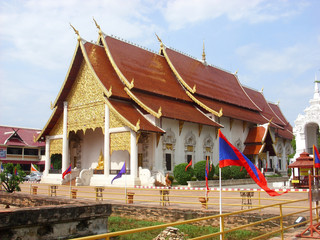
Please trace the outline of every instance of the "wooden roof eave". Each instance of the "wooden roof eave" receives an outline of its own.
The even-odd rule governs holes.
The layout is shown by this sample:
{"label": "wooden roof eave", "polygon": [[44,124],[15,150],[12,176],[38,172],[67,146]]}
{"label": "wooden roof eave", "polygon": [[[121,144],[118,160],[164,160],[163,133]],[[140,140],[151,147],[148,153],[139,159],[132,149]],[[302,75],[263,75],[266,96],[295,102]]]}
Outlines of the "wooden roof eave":
{"label": "wooden roof eave", "polygon": [[107,98],[103,98],[104,100],[104,101],[112,112],[118,116],[121,121],[122,122],[131,129],[137,133],[140,128],[140,120],[139,118],[136,124],[137,125],[134,125],[118,112],[108,100]]}
{"label": "wooden roof eave", "polygon": [[211,113],[216,116],[221,117],[223,114],[223,109],[221,108],[218,112],[212,109],[203,103],[194,96],[194,95],[187,91],[185,91],[186,93],[190,98],[192,100],[201,107],[207,111]]}
{"label": "wooden roof eave", "polygon": [[195,108],[207,118],[211,120],[213,122],[219,126],[216,127],[224,128],[224,126],[218,123],[209,117],[202,111],[198,108],[196,106]]}
{"label": "wooden roof eave", "polygon": [[129,88],[125,87],[124,89],[125,91],[131,99],[135,102],[146,111],[152,115],[157,118],[160,118],[162,116],[161,107],[158,109],[158,112],[156,112],[146,105],[140,100],[138,100],[140,99],[131,92]]}
{"label": "wooden roof eave", "polygon": [[42,136],[43,138],[43,135],[49,124],[52,120],[52,119],[56,113],[56,112],[58,108],[58,106],[55,106],[51,115],[46,124],[38,136],[35,138],[34,142],[35,142],[39,141]]}

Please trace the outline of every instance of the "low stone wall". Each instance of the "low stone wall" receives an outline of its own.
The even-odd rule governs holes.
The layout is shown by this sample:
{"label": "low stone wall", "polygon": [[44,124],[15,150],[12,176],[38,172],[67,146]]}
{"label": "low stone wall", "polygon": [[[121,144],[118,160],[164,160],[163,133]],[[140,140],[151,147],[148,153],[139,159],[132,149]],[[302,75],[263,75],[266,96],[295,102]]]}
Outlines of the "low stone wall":
{"label": "low stone wall", "polygon": [[[244,188],[246,184],[255,184],[255,183],[251,178],[247,178],[245,179],[234,179],[222,180],[221,184],[223,185],[221,186],[243,185]],[[267,182],[270,183],[280,182],[283,183],[283,186],[286,186],[287,183],[289,178],[287,177],[269,177],[271,178],[267,178]],[[204,187],[206,186],[205,181],[188,181],[188,187]],[[209,187],[218,187],[219,185],[219,180],[209,180],[208,183]]]}
{"label": "low stone wall", "polygon": [[[168,223],[204,217],[208,216],[219,215],[219,211],[196,209],[186,209],[167,207],[154,207],[142,206],[127,204],[129,205],[112,204],[112,212],[111,216],[117,216],[131,218],[139,220],[153,221],[168,222]],[[242,226],[246,224],[277,216],[272,214],[261,214],[256,212],[254,213],[247,213],[238,215],[234,215],[225,218],[225,228],[234,228],[238,226]],[[266,232],[279,229],[280,221],[278,220],[274,220],[263,224],[255,225],[249,229],[262,232]],[[214,219],[201,221],[201,222],[194,223],[195,225],[206,226],[220,227],[220,221],[219,217]],[[297,216],[293,216],[289,217],[284,217],[284,226],[288,226],[293,224]]]}
{"label": "low stone wall", "polygon": [[111,213],[111,204],[101,204],[90,201],[69,200],[57,197],[44,197],[32,195],[0,192],[0,203],[19,206],[19,208],[0,209],[0,235],[2,240],[13,239],[22,239],[26,240],[43,239],[49,240],[52,239],[68,239],[72,237],[79,237],[103,233],[107,233],[107,223],[108,217]]}

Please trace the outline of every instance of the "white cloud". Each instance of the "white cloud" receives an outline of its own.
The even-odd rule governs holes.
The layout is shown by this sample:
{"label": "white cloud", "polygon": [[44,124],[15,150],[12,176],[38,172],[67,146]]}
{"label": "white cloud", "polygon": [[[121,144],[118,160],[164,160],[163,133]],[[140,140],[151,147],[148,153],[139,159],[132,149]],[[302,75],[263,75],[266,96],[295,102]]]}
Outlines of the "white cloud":
{"label": "white cloud", "polygon": [[151,23],[147,13],[153,10],[154,6],[138,0],[130,0],[118,2],[110,0],[106,1],[94,0],[89,1],[63,0],[57,0],[53,1],[47,0],[19,0],[10,3],[5,1],[0,3],[0,12],[1,18],[0,29],[1,51],[2,59],[9,61],[22,60],[37,65],[46,69],[61,69],[69,61],[76,43],[76,37],[69,25],[69,23],[73,24],[79,31],[81,36],[87,40],[96,40],[98,37],[98,32],[92,18],[96,19],[106,33],[118,35],[129,39],[142,38],[154,38],[154,32],[160,29]]}
{"label": "white cloud", "polygon": [[242,0],[227,0],[229,1],[221,0],[175,0],[173,1],[168,1],[166,5],[163,8],[163,12],[166,19],[169,24],[171,29],[178,29],[186,27],[189,24],[193,24],[202,21],[214,19],[225,15],[229,20],[234,21],[244,20],[250,23],[268,22],[276,20],[280,18],[289,17],[296,14],[305,6],[304,2],[296,2],[290,1],[290,2],[279,0],[275,1],[257,0],[244,1]]}
{"label": "white cloud", "polygon": [[286,47],[282,49],[267,49],[263,48],[256,44],[252,44],[240,47],[236,50],[236,54],[242,58],[248,69],[254,72],[284,72],[286,71],[297,74],[300,74],[307,71],[311,69],[315,69],[319,63],[320,59],[320,54],[319,47],[314,49],[314,45],[298,44],[291,46]]}

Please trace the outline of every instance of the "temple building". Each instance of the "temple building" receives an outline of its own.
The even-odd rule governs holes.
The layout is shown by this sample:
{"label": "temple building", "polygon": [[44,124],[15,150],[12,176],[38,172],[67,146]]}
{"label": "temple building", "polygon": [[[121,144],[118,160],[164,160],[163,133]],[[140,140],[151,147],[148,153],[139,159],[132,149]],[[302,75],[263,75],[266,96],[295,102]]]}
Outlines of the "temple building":
{"label": "temple building", "polygon": [[20,164],[23,170],[29,173],[31,164],[38,165],[40,171],[44,170],[45,159],[44,161],[45,153],[45,144],[42,142],[35,142],[34,139],[41,131],[40,129],[24,128],[20,127],[8,126],[0,126],[0,163],[6,164],[7,163]]}
{"label": "temple building", "polygon": [[[241,85],[237,75],[208,64],[204,49],[201,61],[166,46],[159,37],[160,49],[157,53],[105,34],[101,31],[100,26],[96,24],[99,31],[99,37],[96,43],[88,42],[81,38],[78,31],[74,29],[79,38],[70,67],[61,89],[52,106],[53,113],[37,139],[46,143],[45,171],[41,181],[49,183],[62,183],[71,179],[62,180],[62,174],[71,164],[72,170],[71,178],[75,180],[77,185],[111,185],[111,181],[126,162],[126,176],[113,181],[113,185],[153,185],[155,180],[162,179],[165,173],[172,173],[176,165],[192,161],[193,166],[196,162],[209,158],[216,166],[218,162],[218,128],[222,131],[229,141],[242,151],[260,168],[265,168],[271,173],[276,172],[287,173],[287,157],[292,151],[290,142],[292,138],[292,128],[281,112],[278,104],[269,103],[264,97],[263,93]],[[50,169],[52,162],[52,156],[61,156],[62,162],[61,169]]]}

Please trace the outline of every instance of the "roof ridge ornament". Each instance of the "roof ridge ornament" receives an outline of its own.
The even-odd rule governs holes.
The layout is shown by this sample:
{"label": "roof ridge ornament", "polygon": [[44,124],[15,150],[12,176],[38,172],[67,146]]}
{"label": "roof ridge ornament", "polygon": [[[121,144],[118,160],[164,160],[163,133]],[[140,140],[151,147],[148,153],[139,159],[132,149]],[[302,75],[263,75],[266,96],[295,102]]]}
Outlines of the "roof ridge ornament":
{"label": "roof ridge ornament", "polygon": [[155,34],[157,38],[160,43],[160,47],[163,48],[164,46],[163,42],[162,41],[159,36],[155,33]]}
{"label": "roof ridge ornament", "polygon": [[202,60],[205,65],[207,65],[206,60],[205,48],[205,44],[203,39],[203,47]]}
{"label": "roof ridge ornament", "polygon": [[75,28],[71,23],[69,23],[71,27],[74,31],[75,33],[78,37],[78,41],[82,40],[81,39],[80,35],[78,30],[76,29]]}

